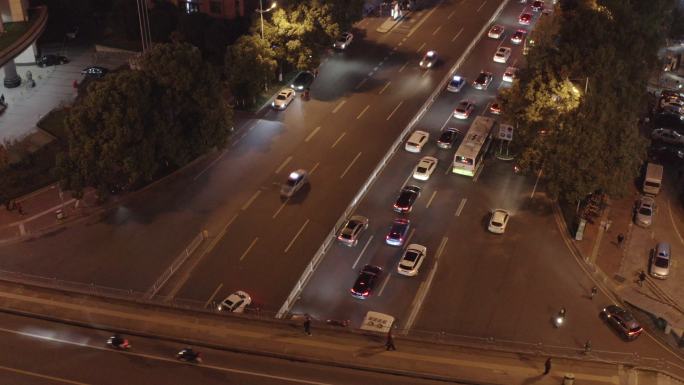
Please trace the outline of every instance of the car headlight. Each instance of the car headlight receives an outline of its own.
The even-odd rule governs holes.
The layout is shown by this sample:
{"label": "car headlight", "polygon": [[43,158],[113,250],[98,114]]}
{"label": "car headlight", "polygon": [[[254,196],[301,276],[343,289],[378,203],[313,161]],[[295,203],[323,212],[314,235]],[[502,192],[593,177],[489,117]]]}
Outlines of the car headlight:
{"label": "car headlight", "polygon": [[272,104],[272,107],[275,107],[275,102],[272,102],[271,106]]}

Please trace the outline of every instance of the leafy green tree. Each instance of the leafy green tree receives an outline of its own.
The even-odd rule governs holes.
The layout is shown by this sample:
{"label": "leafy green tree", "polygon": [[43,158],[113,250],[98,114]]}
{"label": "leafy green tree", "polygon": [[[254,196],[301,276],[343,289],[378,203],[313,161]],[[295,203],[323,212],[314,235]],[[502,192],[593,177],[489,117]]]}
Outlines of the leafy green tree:
{"label": "leafy green tree", "polygon": [[199,50],[185,43],[157,44],[142,57],[140,71],[123,71],[111,74],[89,86],[85,96],[74,105],[66,119],[68,135],[68,150],[58,158],[58,173],[66,188],[75,190],[77,194],[86,186],[95,186],[103,193],[131,190],[149,182],[163,173],[184,165],[196,157],[216,147],[224,147],[232,125],[230,109],[224,101],[223,88],[215,71],[203,62]]}
{"label": "leafy green tree", "polygon": [[267,41],[256,35],[245,35],[240,38],[229,49],[226,56],[226,70],[230,87],[234,96],[240,100],[249,102],[250,104],[264,87],[265,83],[272,81],[274,78],[277,65],[275,58],[275,53]]}
{"label": "leafy green tree", "polygon": [[363,8],[365,4],[365,0],[328,0],[327,3],[330,3],[332,7],[332,17],[334,22],[338,24],[340,30],[345,31],[351,30],[353,24],[361,20],[363,16]]}

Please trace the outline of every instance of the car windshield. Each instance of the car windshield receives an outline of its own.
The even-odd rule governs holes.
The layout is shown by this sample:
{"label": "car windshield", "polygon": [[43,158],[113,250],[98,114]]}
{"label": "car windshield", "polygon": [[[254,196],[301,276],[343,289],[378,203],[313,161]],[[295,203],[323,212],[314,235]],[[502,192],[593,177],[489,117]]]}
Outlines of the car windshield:
{"label": "car windshield", "polygon": [[427,168],[425,167],[417,167],[417,170],[415,170],[419,173],[425,173],[427,172]]}
{"label": "car windshield", "polygon": [[298,183],[299,179],[300,178],[289,178],[287,181],[287,185],[290,186],[294,186]]}
{"label": "car windshield", "polygon": [[415,262],[417,259],[419,255],[419,253],[413,250],[409,250],[404,257],[404,261],[409,262]]}
{"label": "car windshield", "polygon": [[340,36],[337,41],[340,42],[345,42],[346,40],[346,36]]}
{"label": "car windshield", "polygon": [[667,268],[669,264],[669,259],[658,256],[655,259],[655,266],[662,268]]}
{"label": "car windshield", "polygon": [[504,226],[503,225],[501,222],[497,221],[493,221],[491,222],[493,226],[500,227]]}
{"label": "car windshield", "polygon": [[287,98],[285,94],[280,94],[277,96],[277,100],[286,100],[286,98]]}
{"label": "car windshield", "polygon": [[650,208],[648,207],[644,207],[642,206],[639,210],[639,214],[641,215],[650,216],[652,212]]}

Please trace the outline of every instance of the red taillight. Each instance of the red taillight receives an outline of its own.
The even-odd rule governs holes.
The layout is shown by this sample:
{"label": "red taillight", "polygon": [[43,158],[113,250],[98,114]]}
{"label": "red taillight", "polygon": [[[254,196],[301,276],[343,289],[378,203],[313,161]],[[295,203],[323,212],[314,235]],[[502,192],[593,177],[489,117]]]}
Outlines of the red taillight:
{"label": "red taillight", "polygon": [[362,292],[362,296],[368,296],[369,294],[369,292],[367,291],[363,293]]}

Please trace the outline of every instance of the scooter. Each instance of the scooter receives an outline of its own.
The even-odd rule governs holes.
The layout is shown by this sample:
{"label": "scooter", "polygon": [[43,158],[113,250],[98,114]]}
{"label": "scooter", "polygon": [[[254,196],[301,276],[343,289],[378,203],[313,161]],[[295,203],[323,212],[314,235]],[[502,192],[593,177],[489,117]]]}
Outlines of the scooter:
{"label": "scooter", "polygon": [[176,354],[176,358],[181,361],[189,362],[194,363],[201,363],[202,359],[199,352],[196,352],[189,348],[184,348]]}
{"label": "scooter", "polygon": [[120,337],[116,336],[111,336],[107,341],[107,345],[112,348],[122,350],[127,350],[131,348],[132,347],[127,339],[124,339]]}

